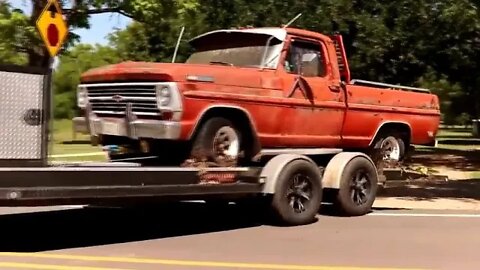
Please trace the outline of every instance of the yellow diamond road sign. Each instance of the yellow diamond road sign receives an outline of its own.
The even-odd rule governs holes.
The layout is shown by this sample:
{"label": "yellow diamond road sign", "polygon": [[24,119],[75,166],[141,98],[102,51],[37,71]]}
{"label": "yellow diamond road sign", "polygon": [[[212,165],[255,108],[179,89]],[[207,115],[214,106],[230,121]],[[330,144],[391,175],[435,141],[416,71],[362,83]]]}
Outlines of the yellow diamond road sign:
{"label": "yellow diamond road sign", "polygon": [[58,52],[63,44],[68,34],[68,28],[62,14],[62,11],[57,1],[58,0],[49,0],[47,4],[37,20],[36,24],[42,38],[51,56],[52,57],[56,56]]}

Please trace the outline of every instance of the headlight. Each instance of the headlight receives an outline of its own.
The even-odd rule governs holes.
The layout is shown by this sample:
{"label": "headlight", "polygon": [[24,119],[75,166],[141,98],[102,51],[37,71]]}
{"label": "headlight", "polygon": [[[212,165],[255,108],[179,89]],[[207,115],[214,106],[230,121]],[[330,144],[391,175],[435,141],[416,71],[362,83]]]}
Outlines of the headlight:
{"label": "headlight", "polygon": [[158,108],[159,107],[164,107],[169,105],[171,101],[171,91],[169,87],[167,86],[159,86],[156,91],[157,101]]}
{"label": "headlight", "polygon": [[77,90],[77,105],[78,107],[83,109],[85,108],[88,101],[88,96],[87,89],[84,87],[79,87]]}

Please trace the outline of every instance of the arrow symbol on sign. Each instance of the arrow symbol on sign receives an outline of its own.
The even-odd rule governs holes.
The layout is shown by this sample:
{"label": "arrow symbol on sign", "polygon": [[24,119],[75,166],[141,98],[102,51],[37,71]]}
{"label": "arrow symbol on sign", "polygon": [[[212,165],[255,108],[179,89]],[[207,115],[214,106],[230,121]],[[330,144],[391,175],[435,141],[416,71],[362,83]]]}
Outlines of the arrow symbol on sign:
{"label": "arrow symbol on sign", "polygon": [[56,6],[57,5],[52,4],[51,3],[48,9],[48,10],[50,13],[51,18],[54,19],[55,19],[56,16],[59,12]]}

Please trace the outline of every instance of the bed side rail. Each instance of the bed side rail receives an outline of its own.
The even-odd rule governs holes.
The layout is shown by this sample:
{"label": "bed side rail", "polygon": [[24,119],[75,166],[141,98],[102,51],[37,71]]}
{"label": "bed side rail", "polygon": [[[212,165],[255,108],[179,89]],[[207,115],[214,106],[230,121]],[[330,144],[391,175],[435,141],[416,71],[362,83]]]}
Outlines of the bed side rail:
{"label": "bed side rail", "polygon": [[354,79],[349,84],[356,85],[373,86],[397,90],[402,90],[415,92],[430,93],[432,92],[429,89],[413,87],[398,85],[383,83],[365,80]]}

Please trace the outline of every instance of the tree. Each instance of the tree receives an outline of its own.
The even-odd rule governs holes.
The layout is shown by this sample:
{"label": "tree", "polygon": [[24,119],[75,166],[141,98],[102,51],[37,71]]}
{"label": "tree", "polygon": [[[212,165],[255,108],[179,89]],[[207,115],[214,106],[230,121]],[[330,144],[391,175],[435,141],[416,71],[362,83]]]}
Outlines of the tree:
{"label": "tree", "polygon": [[13,64],[22,65],[26,64],[28,60],[28,56],[24,50],[19,49],[25,47],[25,43],[29,41],[25,38],[33,36],[33,32],[28,23],[28,17],[16,10],[12,10],[11,6],[5,2],[0,2],[0,64]]}
{"label": "tree", "polygon": [[[179,1],[171,0],[163,0],[159,1],[155,0],[73,0],[69,1],[65,0],[59,0],[61,5],[68,25],[71,30],[82,28],[90,28],[89,19],[93,14],[110,13],[117,13],[134,19],[137,21],[152,21],[157,18],[161,18],[173,12],[179,7],[187,8],[196,2],[192,0],[183,0]],[[29,34],[22,35],[19,39],[27,42],[18,43],[17,50],[28,55],[28,65],[32,66],[49,67],[51,63],[50,57],[37,32],[30,31],[35,28],[35,23],[46,4],[48,0],[23,0],[26,1],[31,1],[32,7],[32,13],[28,21],[28,28]],[[70,32],[65,45],[62,51],[64,51],[79,41],[79,37],[73,32]],[[22,13],[18,9],[16,13]]]}
{"label": "tree", "polygon": [[182,27],[186,26],[179,49],[179,53],[177,58],[177,62],[183,61],[191,49],[185,41],[194,36],[205,31],[205,25],[203,21],[203,15],[199,10],[199,3],[194,0],[184,0],[182,1],[177,1],[173,7],[170,7],[170,12],[162,16],[154,17],[150,19],[144,18],[144,22],[134,22],[125,29],[116,31],[109,36],[109,44],[116,49],[123,59],[128,60],[170,62],[172,58],[176,44],[178,38]]}

